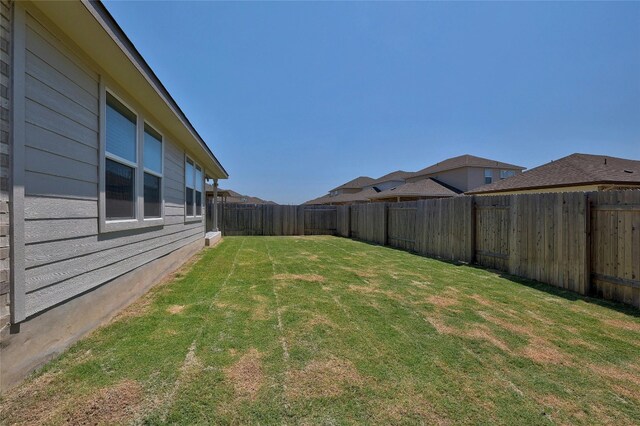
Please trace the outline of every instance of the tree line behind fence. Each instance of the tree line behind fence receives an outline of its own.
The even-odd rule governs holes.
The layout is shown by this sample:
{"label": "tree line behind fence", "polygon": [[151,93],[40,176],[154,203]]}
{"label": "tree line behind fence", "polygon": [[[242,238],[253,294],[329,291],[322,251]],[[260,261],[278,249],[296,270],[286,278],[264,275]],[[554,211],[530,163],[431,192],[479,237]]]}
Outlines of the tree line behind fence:
{"label": "tree line behind fence", "polygon": [[376,203],[339,206],[219,205],[220,227],[224,235],[336,235],[403,249],[427,256],[477,264],[514,275],[539,281],[584,295],[594,295],[640,307],[640,190],[585,193],[581,192],[493,196],[470,196],[397,203]]}

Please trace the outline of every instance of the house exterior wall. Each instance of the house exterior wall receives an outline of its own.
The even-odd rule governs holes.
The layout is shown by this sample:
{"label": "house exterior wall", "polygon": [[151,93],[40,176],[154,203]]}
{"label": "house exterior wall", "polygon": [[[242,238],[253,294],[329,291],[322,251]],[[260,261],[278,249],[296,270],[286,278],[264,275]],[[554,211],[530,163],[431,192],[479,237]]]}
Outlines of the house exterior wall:
{"label": "house exterior wall", "polygon": [[462,191],[465,191],[468,186],[468,182],[469,176],[467,168],[457,168],[459,169],[454,169],[437,173],[414,177],[406,180],[409,182],[415,182],[429,178],[433,178],[438,180],[443,183],[449,185]]}
{"label": "house exterior wall", "polygon": [[355,188],[344,188],[336,191],[336,195],[345,194],[351,194],[360,192],[363,189]]}
{"label": "house exterior wall", "polygon": [[[64,41],[43,17],[36,17],[27,11],[26,15],[24,161],[25,196],[24,205],[25,312],[28,317],[111,280],[138,267],[202,238],[204,234],[204,221],[184,222],[184,150],[165,129],[158,129],[164,134],[164,190],[165,222],[163,226],[106,233],[99,233],[98,213],[99,185],[99,80],[104,71],[95,67],[75,49],[68,40]],[[111,88],[137,111],[144,112],[144,106],[137,103],[134,95],[119,92],[115,82]]]}
{"label": "house exterior wall", "polygon": [[[0,366],[0,390],[4,390],[115,314],[203,247],[205,242],[205,209],[199,219],[185,218],[185,156],[195,157],[138,100],[135,93],[129,93],[109,78],[109,71],[102,69],[31,4],[0,0],[2,19],[1,59],[2,63],[1,88],[2,100],[0,158],[2,162],[0,193],[0,253],[4,254],[0,262],[2,278],[8,266],[12,266],[11,283],[0,282],[0,311],[3,322],[0,328],[0,347],[2,351]],[[163,136],[163,176],[164,222],[160,225],[100,233],[100,105],[101,93],[105,80],[113,92],[153,125]],[[6,259],[9,240],[4,234],[8,225],[8,206],[12,221],[12,259]],[[5,41],[8,14],[12,20],[12,51]],[[12,75],[11,93],[5,89],[10,71]],[[13,164],[10,173],[5,166],[10,159]],[[8,51],[12,52],[10,65],[4,65],[9,60]],[[8,13],[9,3],[14,11]]]}
{"label": "house exterior wall", "polygon": [[[500,180],[500,172],[507,169],[493,168],[467,167],[460,167],[462,168],[453,169],[440,172],[411,178],[406,181],[410,182],[414,182],[428,178],[433,178],[443,183],[451,186],[461,191],[466,192],[485,185],[485,170],[491,170],[492,174],[492,182],[496,182]],[[522,173],[519,170],[509,169],[517,174]]]}
{"label": "house exterior wall", "polygon": [[10,141],[10,81],[11,59],[11,5],[9,0],[0,0],[0,7],[0,330],[8,326],[10,310],[10,235],[9,192],[11,164]]}

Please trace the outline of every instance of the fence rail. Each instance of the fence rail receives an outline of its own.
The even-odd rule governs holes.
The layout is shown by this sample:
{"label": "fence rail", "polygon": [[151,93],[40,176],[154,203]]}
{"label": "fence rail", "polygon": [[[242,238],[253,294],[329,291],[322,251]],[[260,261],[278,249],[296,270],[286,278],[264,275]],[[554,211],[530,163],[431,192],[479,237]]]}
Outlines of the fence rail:
{"label": "fence rail", "polygon": [[219,213],[224,235],[312,235],[325,234],[342,236],[416,252],[422,255],[472,263],[543,282],[584,295],[594,295],[640,307],[640,190],[585,193],[581,192],[492,196],[469,196],[399,203],[375,203],[344,206],[262,206],[226,205]]}

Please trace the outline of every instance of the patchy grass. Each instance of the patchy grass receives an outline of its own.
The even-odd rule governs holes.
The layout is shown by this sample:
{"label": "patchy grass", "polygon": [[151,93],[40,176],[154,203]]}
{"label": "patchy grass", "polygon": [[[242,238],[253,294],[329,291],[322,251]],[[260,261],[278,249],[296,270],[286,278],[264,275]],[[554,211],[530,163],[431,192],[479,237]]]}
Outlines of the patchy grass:
{"label": "patchy grass", "polygon": [[428,259],[400,251],[332,237],[229,237],[217,248],[205,251],[197,262],[164,285],[158,286],[106,327],[100,328],[0,400],[0,424],[118,423],[177,424],[215,423],[252,424],[296,423],[459,424],[640,424],[640,320],[637,312],[617,305],[583,298],[536,283],[515,280],[490,271]]}

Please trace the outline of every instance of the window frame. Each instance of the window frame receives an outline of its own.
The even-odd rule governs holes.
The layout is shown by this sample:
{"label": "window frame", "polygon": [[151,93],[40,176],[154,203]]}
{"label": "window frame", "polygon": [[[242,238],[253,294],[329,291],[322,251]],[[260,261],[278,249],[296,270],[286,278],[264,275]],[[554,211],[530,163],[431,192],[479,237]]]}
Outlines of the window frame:
{"label": "window frame", "polygon": [[[158,127],[150,123],[148,119],[144,119],[142,125],[142,145],[141,149],[143,154],[141,159],[142,171],[142,197],[143,201],[142,206],[142,216],[144,221],[157,221],[164,218],[164,207],[165,203],[164,198],[164,185],[165,163],[165,148],[166,140],[164,134],[158,130]],[[150,217],[148,218],[144,217],[144,173],[148,173],[157,177],[160,178],[160,216],[156,217]],[[149,127],[160,136],[161,148],[161,169],[160,173],[146,168],[144,165],[144,141],[145,127]]]}
{"label": "window frame", "polygon": [[[185,179],[183,183],[184,193],[184,223],[202,222],[206,214],[205,210],[206,206],[205,197],[206,197],[205,176],[205,172],[203,167],[197,163],[193,156],[190,155],[185,152],[183,165],[184,165],[183,171],[184,169],[183,178]],[[193,165],[193,196],[192,201],[193,211],[193,215],[187,215],[187,193],[186,189],[187,187],[186,174],[187,162],[191,162]],[[202,206],[200,215],[196,215],[196,189],[197,191],[196,183],[197,169],[200,169],[202,176],[202,194],[201,198]]]}
{"label": "window frame", "polygon": [[[490,184],[494,182],[493,177],[493,169],[485,168],[484,171],[484,184]],[[489,183],[488,181],[487,183],[487,179],[490,179]]]}
{"label": "window frame", "polygon": [[[166,139],[164,135],[148,116],[147,118],[141,108],[137,108],[118,94],[115,84],[108,87],[103,76],[100,76],[99,105],[99,137],[98,201],[99,233],[106,233],[143,228],[165,226],[165,204],[164,200],[165,192],[165,149]],[[106,151],[106,126],[107,94],[118,101],[136,116],[136,162],[134,163]],[[126,219],[106,219],[106,162],[107,158],[134,169],[134,218]],[[161,213],[160,217],[144,218],[144,173],[149,172],[157,176],[157,172],[149,171],[144,167],[144,131],[145,123],[162,137],[162,170],[160,188]]]}

